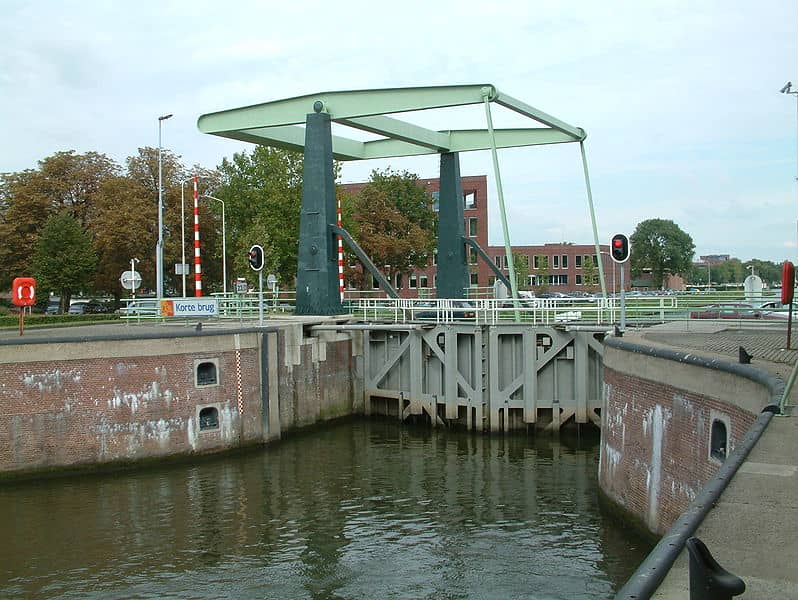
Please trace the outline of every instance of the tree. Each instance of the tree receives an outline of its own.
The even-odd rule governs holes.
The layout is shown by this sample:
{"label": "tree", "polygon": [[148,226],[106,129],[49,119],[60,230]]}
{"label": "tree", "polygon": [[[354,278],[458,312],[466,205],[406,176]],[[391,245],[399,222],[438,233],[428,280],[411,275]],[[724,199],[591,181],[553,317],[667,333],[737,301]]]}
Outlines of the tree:
{"label": "tree", "polygon": [[591,256],[585,256],[583,263],[583,285],[587,286],[591,289],[597,285],[599,276],[598,269]]}
{"label": "tree", "polygon": [[49,218],[44,224],[33,255],[33,268],[40,292],[58,292],[61,298],[62,306],[67,308],[73,291],[87,289],[91,286],[97,259],[92,249],[92,242],[88,233],[73,216],[63,212]]}
{"label": "tree", "polygon": [[[435,248],[436,240],[435,235],[437,216],[432,207],[432,198],[419,183],[416,175],[406,172],[395,172],[388,169],[384,171],[373,171],[369,182],[353,200],[352,211],[353,221],[350,232],[377,267],[386,269],[386,275],[390,280],[397,273],[408,275],[413,269],[425,267]],[[369,276],[360,280],[361,286],[370,280]]]}
{"label": "tree", "polygon": [[541,293],[547,290],[550,279],[550,268],[548,255],[536,255],[535,259],[538,266],[537,283],[537,292]]}
{"label": "tree", "polygon": [[246,253],[251,245],[258,244],[264,247],[264,270],[275,274],[284,285],[292,285],[296,274],[302,185],[303,159],[302,154],[258,145],[251,153],[234,153],[232,160],[224,159],[218,170],[221,176],[221,186],[215,195],[226,203],[227,232],[227,253],[238,273],[250,274]]}
{"label": "tree", "polygon": [[650,270],[653,285],[658,288],[662,287],[665,275],[685,273],[689,271],[695,248],[691,237],[670,220],[658,219],[649,219],[638,224],[630,239],[632,249],[631,258],[631,270],[633,276],[638,277],[646,270]]}
{"label": "tree", "polygon": [[517,289],[528,289],[529,273],[530,272],[529,265],[529,256],[524,254],[514,252],[512,253],[513,259],[514,269],[516,277],[516,283]]}
{"label": "tree", "polygon": [[153,258],[157,225],[156,207],[152,203],[151,193],[142,185],[128,177],[115,177],[104,181],[95,199],[95,214],[92,220],[93,242],[92,246],[98,260],[94,281],[95,288],[113,294],[117,302],[121,296],[122,289],[119,279],[122,272],[130,269],[130,259],[137,258],[141,261],[135,270],[142,275],[143,287],[155,288],[155,264]]}

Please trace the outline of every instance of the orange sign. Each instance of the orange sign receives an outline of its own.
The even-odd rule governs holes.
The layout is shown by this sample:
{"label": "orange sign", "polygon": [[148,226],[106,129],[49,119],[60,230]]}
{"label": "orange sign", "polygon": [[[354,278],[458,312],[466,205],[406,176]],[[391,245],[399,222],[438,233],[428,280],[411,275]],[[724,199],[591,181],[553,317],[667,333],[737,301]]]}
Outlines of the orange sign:
{"label": "orange sign", "polygon": [[34,278],[28,277],[18,277],[13,280],[12,287],[12,303],[17,306],[32,306],[36,303],[35,290],[36,283]]}
{"label": "orange sign", "polygon": [[174,302],[171,300],[161,300],[160,305],[160,310],[161,316],[166,317],[170,317],[174,316]]}

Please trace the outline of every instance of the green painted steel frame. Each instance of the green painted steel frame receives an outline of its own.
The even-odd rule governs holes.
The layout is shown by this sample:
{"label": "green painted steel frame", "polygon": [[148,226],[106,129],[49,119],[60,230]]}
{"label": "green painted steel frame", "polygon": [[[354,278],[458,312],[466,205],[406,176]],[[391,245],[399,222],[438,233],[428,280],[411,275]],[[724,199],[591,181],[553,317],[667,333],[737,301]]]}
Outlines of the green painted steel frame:
{"label": "green painted steel frame", "polygon": [[303,125],[309,112],[325,112],[333,122],[384,137],[376,140],[360,141],[338,135],[332,135],[333,157],[338,160],[347,161],[442,153],[452,153],[491,149],[492,143],[487,129],[442,130],[435,131],[384,115],[479,104],[484,103],[484,98],[545,126],[494,130],[496,148],[503,148],[584,141],[585,132],[501,92],[491,84],[471,85],[422,87],[323,92],[206,114],[199,118],[198,127],[201,132],[248,142],[294,150],[303,150],[305,138]]}
{"label": "green painted steel frame", "polygon": [[[441,154],[441,177],[438,252],[439,268],[437,282],[438,297],[460,298],[469,284],[469,274],[465,258],[463,206],[459,172],[459,152],[492,149],[498,177],[496,149],[547,144],[582,142],[586,136],[585,132],[501,92],[491,84],[463,85],[323,92],[202,115],[197,122],[200,132],[258,144],[305,152],[305,164],[297,280],[297,314],[339,314],[342,310],[334,269],[334,187],[332,159],[346,161],[432,154]],[[543,126],[494,130],[488,111],[488,129],[432,130],[385,115],[481,104],[488,108],[491,101]],[[360,141],[331,133],[332,122],[382,137],[369,141]]]}

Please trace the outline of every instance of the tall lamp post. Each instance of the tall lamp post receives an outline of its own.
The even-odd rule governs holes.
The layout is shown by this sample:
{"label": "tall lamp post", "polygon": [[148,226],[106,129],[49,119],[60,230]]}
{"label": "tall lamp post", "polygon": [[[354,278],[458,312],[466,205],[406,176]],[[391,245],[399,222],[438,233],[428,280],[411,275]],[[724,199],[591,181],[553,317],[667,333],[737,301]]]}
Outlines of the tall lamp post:
{"label": "tall lamp post", "polygon": [[162,169],[162,123],[174,115],[169,114],[158,117],[158,240],[156,250],[156,291],[158,299],[163,297],[163,198]]}
{"label": "tall lamp post", "polygon": [[222,207],[222,227],[223,245],[222,249],[223,259],[223,292],[226,297],[227,291],[226,253],[226,237],[225,214],[225,205],[224,201],[213,196],[207,195],[203,195],[200,197],[206,198],[220,202]]}
{"label": "tall lamp post", "polygon": [[[796,105],[797,117],[798,115],[798,89],[794,89],[791,82],[789,80],[783,87],[780,91],[782,93],[795,95],[796,99]],[[797,152],[796,165],[797,169],[796,174],[796,180],[798,180],[798,145],[796,151]],[[797,121],[797,129],[798,127],[798,119]]]}

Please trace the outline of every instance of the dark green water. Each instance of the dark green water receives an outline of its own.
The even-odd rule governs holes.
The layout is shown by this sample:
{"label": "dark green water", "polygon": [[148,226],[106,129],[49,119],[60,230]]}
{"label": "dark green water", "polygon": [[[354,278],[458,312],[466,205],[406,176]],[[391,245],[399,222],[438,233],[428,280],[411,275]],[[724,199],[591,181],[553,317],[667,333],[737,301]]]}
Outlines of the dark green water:
{"label": "dark green water", "polygon": [[597,502],[597,439],[576,441],[522,437],[492,438],[462,433],[403,428],[393,422],[357,421],[294,436],[261,451],[196,463],[111,475],[97,475],[0,486],[0,598],[138,599],[151,598],[358,598],[535,598],[594,599],[611,597],[646,554],[649,547],[599,514]]}

